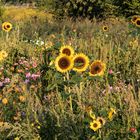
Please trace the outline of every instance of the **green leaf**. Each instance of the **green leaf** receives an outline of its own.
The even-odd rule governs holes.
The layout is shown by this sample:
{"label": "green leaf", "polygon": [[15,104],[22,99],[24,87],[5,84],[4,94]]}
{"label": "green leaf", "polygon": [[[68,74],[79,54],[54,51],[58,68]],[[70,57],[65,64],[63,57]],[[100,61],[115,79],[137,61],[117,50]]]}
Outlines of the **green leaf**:
{"label": "green leaf", "polygon": [[72,76],[72,77],[70,81],[74,83],[78,83],[82,81],[82,79],[80,75],[76,75]]}
{"label": "green leaf", "polygon": [[50,91],[56,88],[57,84],[49,84],[46,89],[48,91]]}

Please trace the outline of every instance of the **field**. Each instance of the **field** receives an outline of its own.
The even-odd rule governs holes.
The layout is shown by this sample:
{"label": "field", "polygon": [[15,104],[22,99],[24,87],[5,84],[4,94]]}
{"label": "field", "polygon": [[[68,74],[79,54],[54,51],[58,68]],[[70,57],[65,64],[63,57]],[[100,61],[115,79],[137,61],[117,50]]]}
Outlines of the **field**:
{"label": "field", "polygon": [[24,7],[16,7],[8,6],[2,17],[0,35],[0,123],[0,140],[140,140],[140,17],[130,19],[111,17],[101,21],[94,19],[91,21],[87,19],[74,21],[70,18],[62,20],[54,20],[52,15],[43,11]]}

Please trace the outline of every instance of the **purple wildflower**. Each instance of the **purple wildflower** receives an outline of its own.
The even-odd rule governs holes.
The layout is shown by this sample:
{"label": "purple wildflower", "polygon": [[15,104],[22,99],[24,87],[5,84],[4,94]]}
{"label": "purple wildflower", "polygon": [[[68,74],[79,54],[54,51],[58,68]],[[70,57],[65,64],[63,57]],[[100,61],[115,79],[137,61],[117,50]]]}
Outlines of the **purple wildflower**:
{"label": "purple wildflower", "polygon": [[0,82],[0,87],[4,86],[3,85],[3,82]]}
{"label": "purple wildflower", "polygon": [[26,78],[30,78],[31,77],[31,73],[29,72],[27,73],[26,74]]}
{"label": "purple wildflower", "polygon": [[28,79],[26,79],[25,82],[27,84],[31,81]]}
{"label": "purple wildflower", "polygon": [[5,78],[4,81],[5,85],[7,83],[10,83],[10,79],[9,78]]}

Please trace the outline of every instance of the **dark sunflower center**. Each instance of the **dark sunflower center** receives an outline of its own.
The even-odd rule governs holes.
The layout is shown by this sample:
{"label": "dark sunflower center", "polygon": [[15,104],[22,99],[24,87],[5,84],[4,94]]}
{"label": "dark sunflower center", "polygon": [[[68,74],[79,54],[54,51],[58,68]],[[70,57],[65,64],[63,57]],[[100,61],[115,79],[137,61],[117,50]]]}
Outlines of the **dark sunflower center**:
{"label": "dark sunflower center", "polygon": [[85,64],[85,60],[81,57],[79,57],[75,59],[74,62],[76,68],[82,68]]}
{"label": "dark sunflower center", "polygon": [[97,127],[98,126],[96,122],[95,124],[94,122],[93,127]]}
{"label": "dark sunflower center", "polygon": [[10,28],[10,25],[5,26],[8,28]]}
{"label": "dark sunflower center", "polygon": [[111,115],[114,115],[114,112],[112,112]]}
{"label": "dark sunflower center", "polygon": [[140,20],[137,20],[137,23],[135,24],[140,25]]}
{"label": "dark sunflower center", "polygon": [[101,72],[102,68],[102,66],[101,65],[97,63],[96,65],[95,63],[92,67],[91,65],[91,74],[96,74]]}
{"label": "dark sunflower center", "polygon": [[100,69],[100,68],[101,67],[97,66],[93,69],[98,72]]}
{"label": "dark sunflower center", "polygon": [[67,55],[70,56],[71,55],[71,51],[69,49],[65,48],[62,52],[62,53]]}
{"label": "dark sunflower center", "polygon": [[70,63],[68,59],[66,58],[61,58],[58,63],[58,64],[61,69],[65,69],[69,67]]}
{"label": "dark sunflower center", "polygon": [[99,121],[102,125],[103,124],[103,120],[101,119],[99,119]]}
{"label": "dark sunflower center", "polygon": [[4,29],[7,30],[7,28],[4,24]]}
{"label": "dark sunflower center", "polygon": [[107,30],[107,27],[104,27],[104,30]]}
{"label": "dark sunflower center", "polygon": [[133,17],[132,21],[135,22],[137,18],[138,17]]}

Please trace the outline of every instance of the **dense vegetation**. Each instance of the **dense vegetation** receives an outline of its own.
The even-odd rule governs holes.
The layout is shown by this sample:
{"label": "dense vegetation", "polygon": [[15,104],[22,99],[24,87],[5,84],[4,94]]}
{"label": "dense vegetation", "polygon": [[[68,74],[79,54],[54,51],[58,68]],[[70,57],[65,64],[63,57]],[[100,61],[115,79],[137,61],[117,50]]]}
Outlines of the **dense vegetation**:
{"label": "dense vegetation", "polygon": [[[24,1],[31,4],[24,4],[20,1],[2,1],[7,5],[1,5],[0,14],[1,15],[0,22],[1,29],[0,32],[0,140],[140,140],[140,19],[139,12],[137,8],[139,3],[138,0],[130,6],[130,1],[119,3],[119,1],[96,1],[95,3],[91,0],[83,5],[83,1],[77,1],[76,5],[81,6],[83,11],[79,12],[74,9],[75,5],[75,1],[50,1],[52,0],[36,1]],[[95,4],[94,10],[90,8],[93,13],[93,15],[86,11],[91,2]],[[129,16],[134,14],[138,15],[127,19],[121,15]],[[85,19],[77,18],[78,16],[86,17]],[[53,18],[55,14],[57,18]],[[87,7],[85,11],[84,6]],[[71,17],[74,17],[74,21]],[[102,20],[96,19],[101,18]]]}
{"label": "dense vegetation", "polygon": [[54,13],[60,16],[64,16],[79,17],[87,17],[91,19],[95,17],[99,18],[103,17],[114,16],[124,16],[128,17],[133,15],[137,15],[140,14],[140,1],[138,0],[60,0],[62,1],[54,0],[3,0],[4,4],[6,2],[19,4],[28,3],[34,3],[35,5],[40,7],[40,6],[50,10]]}

